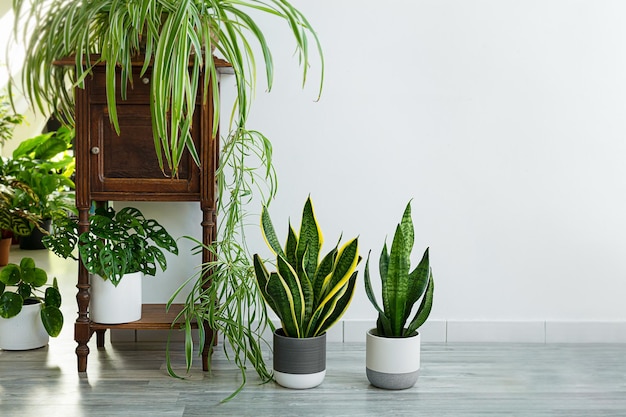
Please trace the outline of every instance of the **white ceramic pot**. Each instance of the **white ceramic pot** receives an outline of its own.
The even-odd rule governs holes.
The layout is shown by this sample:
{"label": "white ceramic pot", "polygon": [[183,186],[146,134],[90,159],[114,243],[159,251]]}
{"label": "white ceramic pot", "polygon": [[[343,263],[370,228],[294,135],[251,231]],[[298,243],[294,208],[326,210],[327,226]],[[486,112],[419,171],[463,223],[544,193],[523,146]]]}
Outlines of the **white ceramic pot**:
{"label": "white ceramic pot", "polygon": [[90,275],[91,294],[89,310],[90,319],[94,322],[104,324],[119,324],[131,322],[141,319],[142,301],[142,273],[138,272],[124,275],[116,288],[109,280],[105,280],[100,276],[94,274]]}
{"label": "white ceramic pot", "polygon": [[380,388],[396,390],[410,388],[417,382],[420,365],[420,335],[416,332],[413,336],[405,338],[391,338],[378,336],[376,329],[370,329],[366,335],[366,371],[368,379],[372,385]]}
{"label": "white ceramic pot", "polygon": [[47,345],[49,340],[49,336],[44,327],[41,318],[41,313],[42,303],[23,305],[21,312],[17,315],[8,319],[0,318],[0,348],[6,350],[27,350],[39,348]]}
{"label": "white ceramic pot", "polygon": [[308,338],[300,338],[286,337],[281,329],[277,329],[274,333],[273,366],[275,379],[278,384],[284,387],[294,389],[306,389],[313,388],[321,384],[325,378],[326,370],[326,333],[316,337]]}

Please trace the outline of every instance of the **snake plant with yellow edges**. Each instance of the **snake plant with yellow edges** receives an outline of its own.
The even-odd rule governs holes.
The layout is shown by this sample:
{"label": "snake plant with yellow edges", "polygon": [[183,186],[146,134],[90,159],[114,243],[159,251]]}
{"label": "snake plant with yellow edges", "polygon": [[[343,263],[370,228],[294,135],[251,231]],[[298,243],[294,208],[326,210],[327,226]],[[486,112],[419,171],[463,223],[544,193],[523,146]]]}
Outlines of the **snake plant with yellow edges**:
{"label": "snake plant with yellow edges", "polygon": [[260,290],[266,302],[279,317],[284,332],[288,337],[305,338],[314,337],[322,334],[341,318],[348,307],[353,295],[358,272],[356,268],[361,259],[359,255],[358,238],[354,238],[342,246],[337,245],[320,260],[323,238],[314,213],[311,199],[308,198],[305,205],[299,234],[296,234],[290,223],[286,244],[283,249],[279,243],[267,209],[263,209],[261,217],[261,227],[267,243],[277,257],[277,271],[269,273],[258,254],[254,256],[254,267]]}
{"label": "snake plant with yellow edges", "polygon": [[[429,315],[432,307],[434,286],[429,260],[429,249],[427,248],[420,262],[414,270],[410,272],[410,256],[414,243],[414,229],[411,217],[411,207],[409,202],[404,212],[401,222],[397,226],[389,254],[385,242],[379,261],[379,268],[382,286],[383,309],[378,304],[371,285],[369,269],[369,254],[364,273],[366,293],[369,299],[379,313],[377,324],[377,335],[383,337],[409,337],[425,322]],[[421,299],[422,300],[412,319],[408,322],[414,306]]]}

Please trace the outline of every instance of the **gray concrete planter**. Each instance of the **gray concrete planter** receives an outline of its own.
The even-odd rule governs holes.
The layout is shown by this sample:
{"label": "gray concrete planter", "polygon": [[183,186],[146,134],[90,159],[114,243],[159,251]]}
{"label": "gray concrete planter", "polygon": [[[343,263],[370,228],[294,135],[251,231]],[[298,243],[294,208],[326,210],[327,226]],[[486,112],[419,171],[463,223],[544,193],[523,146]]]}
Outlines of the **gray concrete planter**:
{"label": "gray concrete planter", "polygon": [[278,329],[274,332],[273,341],[273,361],[274,377],[277,383],[284,387],[294,389],[306,389],[315,387],[321,384],[324,379],[326,371],[326,334],[311,338],[300,338],[286,337],[282,329]]}
{"label": "gray concrete planter", "polygon": [[391,338],[378,336],[376,329],[370,329],[366,335],[366,371],[367,377],[371,384],[380,388],[394,390],[406,389],[412,387],[417,382],[420,365],[420,335],[416,332],[413,336],[405,338]]}

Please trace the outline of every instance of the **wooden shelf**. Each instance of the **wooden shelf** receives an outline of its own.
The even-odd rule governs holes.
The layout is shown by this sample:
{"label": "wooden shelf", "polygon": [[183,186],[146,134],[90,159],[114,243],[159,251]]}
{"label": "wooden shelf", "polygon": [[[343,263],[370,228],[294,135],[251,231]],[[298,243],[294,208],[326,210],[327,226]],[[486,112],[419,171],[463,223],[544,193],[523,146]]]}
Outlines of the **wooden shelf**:
{"label": "wooden shelf", "polygon": [[[120,324],[104,324],[92,322],[90,324],[91,329],[95,330],[118,329],[153,330],[169,330],[172,326],[177,315],[183,310],[183,304],[172,304],[168,312],[166,309],[166,304],[143,304],[142,309],[142,318],[137,321]],[[182,319],[176,322],[182,324]]]}

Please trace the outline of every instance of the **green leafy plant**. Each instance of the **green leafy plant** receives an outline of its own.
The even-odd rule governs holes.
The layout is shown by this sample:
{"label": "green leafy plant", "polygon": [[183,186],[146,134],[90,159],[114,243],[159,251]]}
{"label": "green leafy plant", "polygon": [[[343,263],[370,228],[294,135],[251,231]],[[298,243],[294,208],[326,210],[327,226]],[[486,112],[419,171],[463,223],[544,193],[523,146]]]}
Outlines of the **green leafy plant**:
{"label": "green leafy plant", "polygon": [[[41,319],[45,329],[50,336],[55,337],[60,334],[63,324],[63,316],[60,309],[61,297],[55,277],[51,286],[45,287],[48,281],[48,276],[45,270],[38,268],[32,258],[26,257],[21,259],[20,264],[9,264],[0,271],[0,317],[7,319],[16,316],[21,312],[23,305],[42,302]],[[8,291],[7,287],[16,287],[16,291]]]}
{"label": "green leafy plant", "polygon": [[8,96],[3,93],[0,97],[0,146],[4,145],[6,141],[12,138],[15,127],[24,122],[24,117],[20,114],[14,112]]}
{"label": "green leafy plant", "polygon": [[52,234],[43,238],[44,245],[61,257],[77,259],[73,252],[77,244],[83,264],[90,273],[99,275],[117,286],[124,275],[128,273],[141,272],[147,275],[155,275],[158,266],[164,271],[167,266],[164,250],[178,255],[178,247],[176,242],[168,232],[154,219],[146,219],[140,211],[133,207],[125,207],[117,212],[111,208],[99,208],[89,219],[89,231],[80,234],[77,219],[69,218],[59,223]]}
{"label": "green leafy plant", "polygon": [[13,204],[38,215],[43,219],[54,219],[67,217],[68,212],[75,212],[74,197],[74,183],[71,179],[75,168],[74,156],[69,152],[74,136],[74,131],[66,127],[62,127],[57,131],[42,134],[24,141],[13,151],[12,158],[6,162],[10,173],[17,179],[29,186],[36,198],[32,198],[31,193],[17,192]]}
{"label": "green leafy plant", "polygon": [[[182,310],[174,322],[182,319],[185,338],[185,353],[186,371],[189,372],[193,363],[195,346],[203,347],[208,337],[210,346],[214,346],[218,336],[224,341],[221,345],[226,357],[240,369],[241,384],[222,401],[233,399],[243,388],[248,380],[247,370],[253,366],[262,382],[272,381],[272,375],[265,362],[262,349],[268,343],[261,337],[269,325],[266,305],[258,289],[244,230],[250,215],[250,208],[257,204],[268,205],[276,193],[277,180],[272,161],[272,147],[270,141],[259,132],[249,132],[245,134],[231,134],[224,141],[216,174],[218,223],[216,240],[207,248],[211,259],[201,265],[196,274],[188,279],[170,298],[168,305],[172,304],[177,295],[185,289],[189,291]],[[171,376],[180,377],[172,368],[171,357],[168,343],[167,368]],[[196,244],[194,252],[198,253],[206,247],[195,239],[191,238]],[[197,340],[192,332],[192,328],[198,326]],[[213,330],[212,334],[205,334],[205,326]],[[197,354],[203,352],[199,347]]]}
{"label": "green leafy plant", "polygon": [[267,209],[262,210],[261,223],[263,234],[269,246],[276,255],[277,272],[268,272],[261,257],[257,254],[253,261],[257,280],[265,301],[280,319],[285,336],[302,338],[313,337],[322,334],[338,320],[346,310],[352,298],[358,273],[355,269],[360,261],[358,250],[358,238],[353,238],[339,249],[339,241],[333,249],[320,259],[323,238],[314,213],[311,199],[308,198],[304,207],[299,235],[294,230],[290,224],[286,243],[283,249],[279,243]]}
{"label": "green leafy plant", "polygon": [[[371,285],[369,269],[369,254],[364,274],[366,293],[369,299],[378,312],[377,327],[377,335],[384,337],[407,337],[413,334],[427,319],[432,308],[434,285],[429,260],[429,249],[427,248],[419,264],[410,272],[410,257],[414,242],[414,229],[411,217],[411,207],[409,202],[403,214],[401,223],[397,225],[390,252],[388,252],[386,241],[383,247],[379,260],[379,268],[382,285],[382,309],[378,304]],[[421,299],[422,300],[413,317],[410,319],[414,306]]]}
{"label": "green leafy plant", "polygon": [[4,171],[5,167],[5,159],[0,156],[0,231],[3,239],[14,235],[23,236],[31,233],[32,227],[37,227],[42,217],[14,205],[14,200],[17,192],[21,192],[29,194],[30,198],[34,199],[38,198],[33,192],[28,185],[12,177],[5,175]]}
{"label": "green leafy plant", "polygon": [[[140,58],[145,60],[144,73],[151,61],[153,65],[151,96],[155,150],[162,168],[166,165],[175,177],[185,148],[198,164],[199,156],[190,137],[192,115],[200,82],[209,87],[209,79],[216,79],[216,66],[209,52],[214,49],[232,65],[237,84],[237,98],[232,112],[237,114],[235,134],[247,134],[246,123],[255,89],[258,58],[263,61],[268,90],[272,87],[274,65],[269,45],[259,23],[264,14],[286,24],[295,43],[296,52],[303,69],[303,84],[306,79],[310,64],[310,44],[317,46],[323,71],[323,60],[317,36],[303,14],[286,0],[109,0],[87,1],[47,0],[12,0],[16,19],[14,37],[26,44],[22,85],[31,102],[36,104],[45,112],[50,108],[59,110],[61,118],[71,123],[73,110],[72,94],[68,90],[68,85],[81,85],[93,65],[104,62],[106,66],[108,111],[113,126],[119,131],[116,109],[116,91],[125,99],[129,87],[133,84],[131,63]],[[53,62],[66,57],[74,57],[74,66],[53,66]],[[219,107],[216,101],[214,118],[216,133],[219,119]],[[218,83],[212,83],[214,101],[219,100]],[[121,80],[116,81],[116,70],[121,74]]]}

